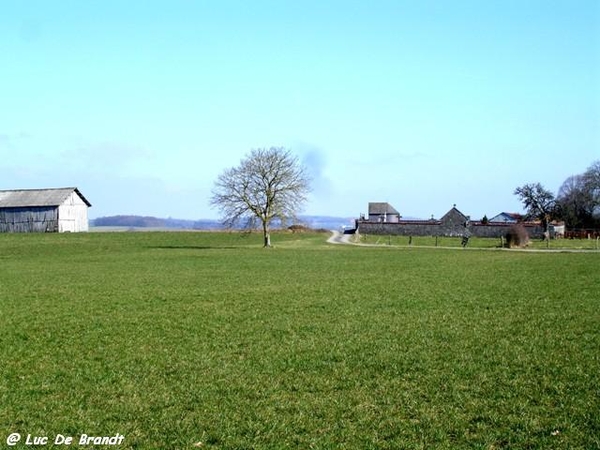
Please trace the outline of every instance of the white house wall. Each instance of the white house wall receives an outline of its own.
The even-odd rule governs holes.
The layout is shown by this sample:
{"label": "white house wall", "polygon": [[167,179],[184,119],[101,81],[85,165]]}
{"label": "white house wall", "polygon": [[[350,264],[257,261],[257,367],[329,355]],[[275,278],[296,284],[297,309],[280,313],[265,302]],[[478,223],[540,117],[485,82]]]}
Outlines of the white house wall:
{"label": "white house wall", "polygon": [[89,230],[88,219],[88,206],[74,190],[65,201],[58,208],[59,227],[58,232],[84,232]]}
{"label": "white house wall", "polygon": [[399,222],[399,214],[389,213],[387,214],[383,213],[381,214],[369,214],[369,221],[371,222],[386,223],[395,223]]}

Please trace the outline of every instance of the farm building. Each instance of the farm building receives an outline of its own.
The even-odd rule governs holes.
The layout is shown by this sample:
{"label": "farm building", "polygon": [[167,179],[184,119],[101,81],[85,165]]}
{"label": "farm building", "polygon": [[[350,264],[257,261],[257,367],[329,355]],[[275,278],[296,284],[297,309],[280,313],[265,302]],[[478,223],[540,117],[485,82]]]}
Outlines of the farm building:
{"label": "farm building", "polygon": [[92,204],[85,198],[77,188],[70,187],[68,188],[16,190],[0,190],[0,232],[79,232],[88,231],[88,209]]}
{"label": "farm building", "polygon": [[391,222],[394,223],[398,222],[400,218],[400,214],[393,206],[386,202],[371,202],[368,206],[368,212],[369,222],[376,222],[387,223]]}
{"label": "farm building", "polygon": [[[507,221],[490,222],[471,221],[469,217],[457,209],[455,205],[439,219],[417,220],[404,220],[392,213],[390,221],[390,210],[387,203],[369,203],[369,219],[362,217],[357,221],[357,231],[362,234],[387,235],[420,236],[445,236],[450,237],[471,236],[492,238],[504,236],[513,224]],[[543,237],[543,229],[540,223],[533,222],[522,222],[531,238]],[[371,206],[377,204],[377,209]]]}
{"label": "farm building", "polygon": [[490,223],[509,223],[514,224],[519,222],[523,219],[521,215],[516,213],[513,213],[503,212],[495,216],[490,219],[489,220]]}

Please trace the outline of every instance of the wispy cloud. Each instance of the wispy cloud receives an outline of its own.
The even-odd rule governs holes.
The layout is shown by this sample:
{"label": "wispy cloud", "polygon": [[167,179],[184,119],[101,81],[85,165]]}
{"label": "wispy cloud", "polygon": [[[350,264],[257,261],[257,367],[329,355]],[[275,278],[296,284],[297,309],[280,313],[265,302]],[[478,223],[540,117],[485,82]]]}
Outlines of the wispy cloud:
{"label": "wispy cloud", "polygon": [[313,194],[322,195],[329,195],[332,190],[332,185],[331,181],[327,176],[327,172],[328,162],[326,152],[319,147],[311,144],[302,143],[295,146],[295,149],[300,153],[302,162],[307,169],[312,181]]}

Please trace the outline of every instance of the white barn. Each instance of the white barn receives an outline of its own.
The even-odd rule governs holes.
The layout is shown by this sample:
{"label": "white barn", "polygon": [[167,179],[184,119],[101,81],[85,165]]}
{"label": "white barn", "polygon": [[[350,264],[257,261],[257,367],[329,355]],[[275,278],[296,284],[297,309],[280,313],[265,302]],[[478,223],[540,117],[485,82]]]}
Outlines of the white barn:
{"label": "white barn", "polygon": [[89,230],[88,219],[88,208],[92,206],[76,187],[67,188],[12,190],[0,190],[0,232],[84,232]]}

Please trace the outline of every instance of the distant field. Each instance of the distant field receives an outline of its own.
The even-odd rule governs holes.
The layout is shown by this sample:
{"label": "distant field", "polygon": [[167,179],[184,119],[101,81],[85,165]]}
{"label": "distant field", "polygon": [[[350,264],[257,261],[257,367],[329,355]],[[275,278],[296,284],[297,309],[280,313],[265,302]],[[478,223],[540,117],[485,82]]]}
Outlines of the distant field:
{"label": "distant field", "polygon": [[325,244],[326,234],[278,234],[273,236],[274,250],[261,249],[261,236],[223,233],[138,233],[0,235],[0,448],[11,433],[40,436],[125,436],[118,448],[321,449],[600,449],[600,253],[530,253],[388,246],[362,247]]}

